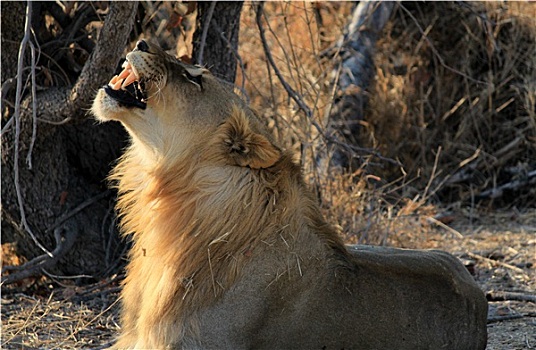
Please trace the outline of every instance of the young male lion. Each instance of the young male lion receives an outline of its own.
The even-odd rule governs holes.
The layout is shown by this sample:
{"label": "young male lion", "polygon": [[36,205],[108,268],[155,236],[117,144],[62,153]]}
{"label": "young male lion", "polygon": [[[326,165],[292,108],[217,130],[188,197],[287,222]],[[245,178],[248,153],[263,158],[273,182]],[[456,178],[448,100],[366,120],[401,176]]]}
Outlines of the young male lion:
{"label": "young male lion", "polygon": [[118,208],[124,234],[131,235],[133,242],[122,297],[122,332],[114,347],[136,349],[428,349],[474,350],[485,348],[487,304],[485,298],[463,266],[452,255],[437,251],[415,251],[363,246],[346,247],[321,215],[317,203],[304,184],[300,169],[292,160],[292,156],[275,142],[257,116],[234,94],[218,82],[207,70],[180,62],[153,45],[140,40],[135,50],[127,55],[123,71],[98,92],[92,110],[99,121],[118,120],[130,132],[131,144],[111,175],[119,190]]}

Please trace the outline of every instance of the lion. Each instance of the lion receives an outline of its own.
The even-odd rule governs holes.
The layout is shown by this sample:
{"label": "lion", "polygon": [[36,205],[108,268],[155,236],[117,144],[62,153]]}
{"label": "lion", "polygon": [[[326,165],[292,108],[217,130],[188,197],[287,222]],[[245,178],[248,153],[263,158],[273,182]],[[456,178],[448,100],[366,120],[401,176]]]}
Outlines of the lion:
{"label": "lion", "polygon": [[187,64],[169,55],[152,43],[139,41],[135,49],[127,55],[122,71],[97,93],[92,110],[98,121],[121,121],[131,137],[130,145],[110,175],[118,190],[117,209],[121,219],[121,232],[133,239],[122,293],[121,332],[113,348],[130,349],[432,349],[470,350],[485,349],[487,305],[484,295],[461,263],[450,254],[439,251],[406,250],[371,246],[347,246],[322,216],[316,200],[305,184],[300,167],[293,161],[293,154],[278,144],[263,121],[244,102],[204,68]]}

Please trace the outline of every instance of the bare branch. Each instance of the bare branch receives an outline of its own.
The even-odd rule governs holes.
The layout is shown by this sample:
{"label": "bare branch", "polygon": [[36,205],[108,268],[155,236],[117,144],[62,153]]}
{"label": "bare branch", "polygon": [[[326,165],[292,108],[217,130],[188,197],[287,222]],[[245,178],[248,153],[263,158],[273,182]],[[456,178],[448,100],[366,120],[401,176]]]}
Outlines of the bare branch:
{"label": "bare branch", "polygon": [[491,264],[495,266],[499,266],[507,268],[523,275],[526,276],[526,274],[524,270],[520,268],[507,263],[502,262],[488,258],[485,257],[471,252],[467,252],[467,255],[474,259],[484,261]]}
{"label": "bare branch", "polygon": [[90,198],[82,203],[72,210],[65,214],[60,217],[53,226],[47,229],[46,232],[50,232],[54,231],[67,220],[77,214],[88,206],[103,198],[104,198],[110,194],[110,191],[107,190],[97,195]]}
{"label": "bare branch", "polygon": [[536,317],[536,313],[534,312],[528,312],[530,313],[521,314],[501,315],[488,317],[487,322],[488,324],[498,322],[523,318],[528,317]]}
{"label": "bare branch", "polygon": [[49,256],[53,257],[52,253],[43,246],[32,231],[26,219],[23,200],[20,186],[19,163],[20,137],[20,114],[22,93],[23,85],[22,78],[23,64],[26,46],[30,40],[31,32],[32,1],[28,1],[26,14],[25,33],[20,45],[17,69],[17,81],[14,116],[15,123],[14,158],[14,182],[21,219],[22,228],[27,232],[38,247]]}
{"label": "bare branch", "polygon": [[481,84],[489,85],[491,84],[480,80],[475,79],[452,67],[446,64],[443,58],[439,53],[431,41],[426,34],[425,30],[421,27],[418,21],[408,9],[400,2],[398,3],[400,7],[414,22],[416,26],[419,30],[421,34],[428,44],[434,55],[439,61],[441,65],[446,69],[465,78],[470,81]]}
{"label": "bare branch", "polygon": [[2,272],[18,270],[19,272],[8,275],[2,278],[2,283],[3,285],[12,283],[41,274],[43,269],[51,268],[71,249],[75,242],[78,235],[78,232],[69,228],[62,227],[64,228],[58,228],[54,231],[54,235],[56,243],[56,247],[51,254],[43,254],[22,265],[17,267],[16,269],[9,267],[4,268]]}
{"label": "bare branch", "polygon": [[272,68],[288,95],[298,106],[305,114],[319,134],[323,139],[344,149],[349,152],[362,152],[373,155],[378,158],[397,165],[400,163],[391,159],[383,157],[376,151],[369,149],[362,148],[342,142],[333,135],[328,134],[314,118],[312,110],[301,97],[288,83],[284,78],[281,72],[275,63],[268,45],[262,20],[263,10],[263,4],[261,1],[256,11],[256,22],[259,29],[259,32],[265,55],[269,64]]}
{"label": "bare branch", "polygon": [[[46,232],[54,232],[56,247],[51,255],[45,254],[38,256],[26,263],[20,266],[7,266],[2,269],[3,274],[9,271],[19,271],[19,272],[6,276],[2,282],[8,284],[30,277],[44,273],[52,277],[63,278],[75,278],[75,276],[57,276],[53,275],[46,270],[54,267],[59,260],[69,252],[77,238],[78,233],[74,229],[62,227],[65,222],[93,203],[109,195],[110,191],[104,191],[98,195],[86,200],[71,211],[59,218],[53,226],[46,230]],[[77,277],[92,277],[85,275],[80,275]]]}
{"label": "bare branch", "polygon": [[348,26],[347,33],[339,39],[337,45],[343,56],[341,76],[338,85],[341,90],[344,90],[352,85],[360,87],[364,90],[369,85],[369,81],[372,77],[374,70],[372,66],[373,54],[378,35],[382,30],[387,22],[394,6],[394,2],[362,1],[356,8],[353,13],[352,18]]}
{"label": "bare branch", "polygon": [[197,58],[197,61],[199,65],[203,65],[204,47],[205,49],[206,44],[206,40],[208,32],[216,4],[216,1],[212,1],[212,2],[208,11],[207,15],[206,20],[203,25],[203,29],[202,34],[200,46]]}
{"label": "bare branch", "polygon": [[[21,134],[21,123],[22,113],[32,113],[33,126],[27,159],[28,167],[32,168],[32,153],[37,135],[37,129],[38,113],[51,118],[53,124],[55,119],[64,116],[70,117],[80,115],[79,109],[87,107],[93,96],[96,88],[112,74],[113,67],[109,60],[118,60],[122,54],[132,26],[137,7],[136,2],[111,3],[109,15],[102,29],[95,49],[87,62],[75,86],[70,90],[66,88],[60,88],[53,91],[45,91],[38,100],[36,89],[35,65],[40,53],[31,41],[33,32],[31,26],[33,3],[28,1],[26,9],[26,19],[23,39],[20,44],[17,67],[16,92],[13,119],[15,127],[13,158],[14,185],[22,228],[45,254],[37,257],[23,266],[26,270],[6,278],[7,283],[39,273],[44,268],[53,266],[72,246],[70,240],[59,237],[56,228],[73,215],[91,203],[86,203],[76,209],[67,216],[62,217],[48,232],[54,232],[56,240],[56,247],[53,252],[49,251],[37,238],[27,220],[21,186],[20,172]],[[24,82],[24,61],[27,46],[31,49],[31,63],[30,72],[31,82]],[[25,86],[31,86],[31,109],[21,111],[22,93]],[[61,96],[51,101],[46,98],[50,93],[57,95],[59,91]]]}
{"label": "bare branch", "polygon": [[[327,134],[333,137],[337,137],[349,144],[357,144],[359,130],[368,98],[367,89],[374,75],[374,62],[373,57],[375,50],[375,44],[380,33],[390,17],[394,3],[375,1],[366,2],[362,1],[354,10],[345,35],[341,36],[337,43],[337,55],[341,60],[334,68],[332,73],[334,78],[334,102],[327,111],[324,123],[327,127]],[[352,158],[349,153],[338,147],[333,147],[328,150],[319,150],[318,162],[325,173],[329,163],[339,168],[352,167]]]}
{"label": "bare branch", "polygon": [[37,132],[37,109],[36,76],[35,72],[36,62],[36,58],[35,47],[32,42],[29,42],[30,47],[31,51],[31,83],[32,105],[32,134],[29,148],[26,160],[28,168],[31,170],[32,168],[32,157],[33,149],[35,144]]}
{"label": "bare branch", "polygon": [[536,184],[536,169],[529,172],[524,176],[505,183],[497,187],[494,187],[485,191],[484,191],[477,195],[478,199],[490,198],[492,199],[500,197],[504,195],[505,191],[513,191],[518,190],[524,188],[528,185]]}
{"label": "bare branch", "polygon": [[536,295],[534,294],[519,293],[515,292],[499,291],[490,291],[486,293],[486,297],[488,301],[506,301],[511,300],[516,301],[531,302],[536,303]]}
{"label": "bare branch", "polygon": [[[307,105],[290,85],[286,82],[276,64],[272,56],[266,40],[264,27],[262,23],[263,7],[262,1],[258,6],[256,14],[256,22],[259,29],[259,32],[264,51],[267,59],[274,71],[279,80],[287,92],[290,98],[294,100],[300,109],[302,109],[308,118],[312,118],[313,114],[311,110]],[[313,120],[313,124],[321,133],[322,128]]]}

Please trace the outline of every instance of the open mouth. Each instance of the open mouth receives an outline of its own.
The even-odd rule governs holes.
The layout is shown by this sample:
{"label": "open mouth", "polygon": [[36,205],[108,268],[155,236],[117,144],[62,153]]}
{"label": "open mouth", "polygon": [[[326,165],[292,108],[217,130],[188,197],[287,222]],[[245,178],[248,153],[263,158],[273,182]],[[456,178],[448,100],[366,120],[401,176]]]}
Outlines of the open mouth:
{"label": "open mouth", "polygon": [[122,66],[122,70],[119,74],[114,76],[104,88],[105,92],[112,98],[125,107],[134,107],[144,109],[147,107],[147,95],[145,89],[145,85],[134,67],[127,61],[125,61]]}

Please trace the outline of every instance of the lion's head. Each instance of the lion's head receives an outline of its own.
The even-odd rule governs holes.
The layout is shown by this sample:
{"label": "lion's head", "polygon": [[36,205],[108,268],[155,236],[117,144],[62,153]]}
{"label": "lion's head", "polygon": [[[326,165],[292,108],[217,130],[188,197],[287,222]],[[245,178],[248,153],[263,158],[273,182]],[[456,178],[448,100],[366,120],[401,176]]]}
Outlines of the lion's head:
{"label": "lion's head", "polygon": [[221,155],[221,161],[253,168],[265,168],[271,166],[279,159],[281,151],[256,116],[237,95],[227,89],[206,69],[185,63],[169,55],[157,46],[141,40],[134,50],[128,54],[119,74],[114,76],[106,86],[99,90],[93,106],[93,112],[99,121],[117,120],[124,124],[132,136],[148,146],[150,151],[158,157],[173,154],[178,155],[190,149],[198,149],[209,142],[215,147],[212,151]]}

